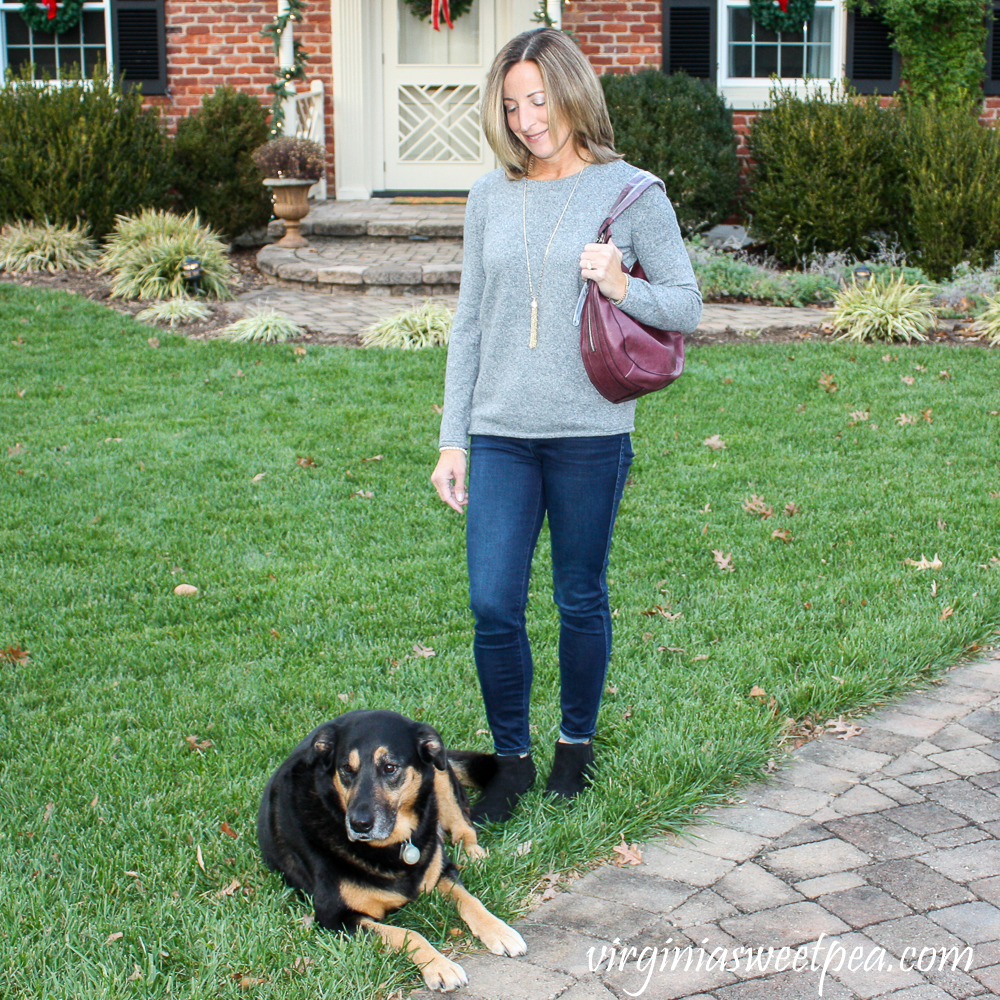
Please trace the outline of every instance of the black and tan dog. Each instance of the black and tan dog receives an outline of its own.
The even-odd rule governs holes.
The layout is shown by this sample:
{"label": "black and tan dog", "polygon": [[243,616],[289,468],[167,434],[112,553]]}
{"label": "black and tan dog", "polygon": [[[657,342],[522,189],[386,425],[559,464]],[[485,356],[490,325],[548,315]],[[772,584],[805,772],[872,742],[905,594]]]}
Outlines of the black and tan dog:
{"label": "black and tan dog", "polygon": [[384,917],[434,887],[453,899],[464,922],[494,955],[525,955],[527,948],[519,933],[493,915],[461,885],[458,869],[444,851],[443,831],[473,859],[484,855],[469,819],[467,797],[458,777],[481,788],[496,770],[492,755],[446,751],[439,734],[431,727],[390,711],[351,711],[316,728],[295,749],[266,785],[258,816],[258,838],[266,865],[283,875],[289,885],[313,897],[317,922],[324,928],[351,933],[360,925],[377,933],[392,947],[410,952],[429,988],[448,992],[467,983],[466,973],[415,932],[380,923]]}

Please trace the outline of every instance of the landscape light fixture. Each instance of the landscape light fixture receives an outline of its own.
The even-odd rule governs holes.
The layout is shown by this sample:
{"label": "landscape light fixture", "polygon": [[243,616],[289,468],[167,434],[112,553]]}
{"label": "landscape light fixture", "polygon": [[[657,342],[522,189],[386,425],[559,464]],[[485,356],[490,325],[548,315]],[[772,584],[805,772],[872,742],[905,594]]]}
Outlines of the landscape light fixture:
{"label": "landscape light fixture", "polygon": [[873,276],[873,272],[867,267],[862,265],[854,269],[853,273],[855,282],[863,288]]}
{"label": "landscape light fixture", "polygon": [[187,286],[187,290],[190,295],[196,295],[200,294],[199,282],[203,272],[202,267],[202,263],[199,258],[191,256],[185,257],[181,267],[182,275],[184,281]]}

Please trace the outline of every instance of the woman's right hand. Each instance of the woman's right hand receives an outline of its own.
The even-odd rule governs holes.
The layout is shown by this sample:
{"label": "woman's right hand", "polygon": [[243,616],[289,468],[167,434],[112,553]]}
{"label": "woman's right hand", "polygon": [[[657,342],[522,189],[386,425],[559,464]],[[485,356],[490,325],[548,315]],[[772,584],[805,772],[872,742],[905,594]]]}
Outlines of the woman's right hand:
{"label": "woman's right hand", "polygon": [[464,451],[457,448],[450,448],[441,451],[439,460],[431,476],[431,480],[441,500],[456,511],[461,513],[468,500],[465,484],[466,480],[467,459]]}

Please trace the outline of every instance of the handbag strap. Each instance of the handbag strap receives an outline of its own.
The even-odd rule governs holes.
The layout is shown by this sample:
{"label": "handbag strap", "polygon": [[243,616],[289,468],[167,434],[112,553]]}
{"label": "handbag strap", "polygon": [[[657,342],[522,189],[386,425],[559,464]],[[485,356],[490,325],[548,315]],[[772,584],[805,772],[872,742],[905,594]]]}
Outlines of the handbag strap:
{"label": "handbag strap", "polygon": [[652,186],[657,184],[665,190],[665,186],[659,178],[647,171],[638,171],[624,188],[613,205],[607,217],[599,229],[597,242],[607,242],[610,225],[647,190]]}
{"label": "handbag strap", "polygon": [[[647,190],[656,183],[665,190],[665,186],[661,180],[651,173],[644,171],[639,171],[633,177],[619,195],[609,212],[608,216],[601,225],[595,242],[602,243],[607,242],[609,237],[611,224]],[[583,285],[574,314],[574,325],[579,326],[582,318],[583,309],[590,283],[589,278]]]}

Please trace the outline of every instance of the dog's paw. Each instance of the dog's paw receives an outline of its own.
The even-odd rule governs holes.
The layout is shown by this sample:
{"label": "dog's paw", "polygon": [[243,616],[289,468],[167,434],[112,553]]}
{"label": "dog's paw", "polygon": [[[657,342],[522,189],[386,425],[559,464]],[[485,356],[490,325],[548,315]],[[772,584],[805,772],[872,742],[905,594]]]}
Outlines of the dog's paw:
{"label": "dog's paw", "polygon": [[464,852],[470,861],[477,861],[489,856],[489,851],[477,844],[464,846]]}
{"label": "dog's paw", "polygon": [[463,968],[442,955],[439,955],[421,968],[422,975],[426,986],[432,990],[442,992],[450,992],[468,984],[468,978]]}
{"label": "dog's paw", "polygon": [[493,954],[512,957],[522,956],[527,953],[527,946],[521,935],[514,929],[499,919],[494,918],[495,923],[480,934],[480,939]]}

